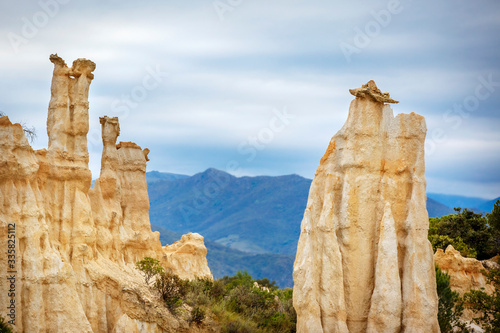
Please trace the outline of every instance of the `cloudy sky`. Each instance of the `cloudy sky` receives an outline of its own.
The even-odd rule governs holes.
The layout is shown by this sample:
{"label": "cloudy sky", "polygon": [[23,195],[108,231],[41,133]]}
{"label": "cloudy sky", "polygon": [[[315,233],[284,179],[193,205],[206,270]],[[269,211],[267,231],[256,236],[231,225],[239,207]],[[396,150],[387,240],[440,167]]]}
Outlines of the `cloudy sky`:
{"label": "cloudy sky", "polygon": [[345,122],[352,97],[347,90],[374,79],[382,90],[401,102],[393,107],[395,113],[414,111],[426,117],[428,132],[426,148],[426,171],[428,191],[491,198],[500,196],[500,4],[497,0],[416,1],[250,0],[172,0],[150,1],[106,0],[25,0],[13,2],[3,1],[0,7],[0,108],[14,122],[24,122],[38,130],[38,137],[32,146],[36,149],[48,146],[45,127],[52,69],[48,56],[56,52],[69,63],[81,57],[93,60],[97,65],[90,93],[90,120],[89,147],[93,177],[98,177],[101,151],[99,116],[120,116],[121,140],[134,142],[151,149],[148,170],[192,174],[213,167],[240,175],[278,175],[295,173],[311,179],[330,139]]}

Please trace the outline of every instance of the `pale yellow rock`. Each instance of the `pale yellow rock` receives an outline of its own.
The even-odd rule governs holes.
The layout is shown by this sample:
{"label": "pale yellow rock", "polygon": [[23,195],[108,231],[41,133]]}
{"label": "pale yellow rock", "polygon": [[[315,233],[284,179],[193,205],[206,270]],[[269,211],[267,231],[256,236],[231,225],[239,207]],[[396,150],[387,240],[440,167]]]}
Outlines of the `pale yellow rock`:
{"label": "pale yellow rock", "polygon": [[[159,232],[151,232],[149,217],[149,202],[145,175],[148,150],[129,142],[116,143],[119,132],[118,118],[101,117],[103,149],[101,174],[94,187],[90,189],[92,177],[88,165],[87,135],[89,126],[88,105],[89,86],[93,78],[94,63],[85,59],[77,59],[70,69],[57,54],[50,57],[54,65],[47,125],[49,148],[36,151],[32,150],[20,125],[11,123],[7,117],[0,117],[0,249],[0,268],[2,272],[15,270],[15,328],[17,332],[35,333],[40,332],[94,333],[101,332],[204,332],[214,330],[204,327],[191,328],[184,317],[175,318],[165,307],[158,296],[145,283],[144,278],[135,267],[135,262],[147,256],[157,258],[166,267],[183,278],[192,279],[197,277],[212,278],[206,259],[206,250],[201,235],[189,234],[174,245],[162,247],[159,241]],[[9,290],[11,284],[3,276],[0,280],[0,315],[11,321],[5,305],[10,303]],[[7,258],[9,225],[15,225],[15,268],[9,268]]]}
{"label": "pale yellow rock", "polygon": [[389,203],[385,203],[384,214],[380,226],[378,248],[375,271],[375,285],[371,300],[371,305],[368,318],[367,332],[383,332],[387,333],[396,332],[400,332],[401,324],[402,302],[401,288],[394,287],[401,285],[401,280],[399,274],[397,244],[397,237],[394,220],[392,214]]}
{"label": "pale yellow rock", "polygon": [[[453,246],[449,245],[445,251],[438,249],[434,255],[434,259],[436,264],[442,271],[447,273],[450,277],[450,288],[454,291],[458,292],[461,297],[465,293],[471,290],[482,290],[491,295],[495,290],[494,286],[488,283],[487,279],[482,272],[485,268],[483,263],[474,258],[467,258],[462,256],[459,251],[455,250]],[[485,332],[480,327],[472,323],[472,319],[478,315],[466,306],[461,317],[462,321],[468,323],[468,326],[473,329],[473,332]],[[495,258],[489,259],[493,261]],[[487,260],[482,262],[488,262]]]}
{"label": "pale yellow rock", "polygon": [[396,103],[387,93],[382,93],[371,80],[360,88],[351,90],[356,97],[351,103],[348,118],[344,126],[332,139],[320,163],[311,186],[302,224],[294,268],[294,304],[298,317],[297,332],[439,332],[437,317],[437,298],[432,248],[427,239],[428,219],[426,208],[424,150],[426,128],[424,118],[414,113],[393,116],[391,108],[383,102]]}
{"label": "pale yellow rock", "polygon": [[[204,244],[204,238],[200,235],[196,233],[189,233],[182,236],[180,240],[163,248],[163,256],[161,261],[163,266],[170,269],[182,279],[192,279],[196,277],[212,279],[212,275],[208,267],[206,259],[207,250]],[[197,274],[193,274],[194,271]]]}
{"label": "pale yellow rock", "polygon": [[481,262],[474,258],[467,258],[462,256],[459,251],[455,250],[452,245],[449,245],[445,251],[438,249],[434,255],[435,264],[443,271],[450,275],[450,287],[453,291],[457,291],[461,295],[472,290],[470,289],[480,290],[484,288],[486,292],[491,294],[494,290],[494,286],[487,283],[487,280],[481,271],[486,269]]}

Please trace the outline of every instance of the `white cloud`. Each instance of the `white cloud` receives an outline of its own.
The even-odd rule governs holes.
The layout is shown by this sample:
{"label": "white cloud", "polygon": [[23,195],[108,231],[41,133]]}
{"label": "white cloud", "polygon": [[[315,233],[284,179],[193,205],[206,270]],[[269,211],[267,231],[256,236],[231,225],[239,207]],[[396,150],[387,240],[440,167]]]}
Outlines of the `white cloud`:
{"label": "white cloud", "polygon": [[[447,3],[401,1],[403,8],[348,64],[339,46],[340,41],[353,41],[356,26],[362,29],[373,19],[371,12],[386,9],[388,1],[357,1],[348,3],[337,1],[264,0],[244,1],[220,21],[211,1],[159,2],[108,1],[69,2],[15,53],[7,37],[9,32],[22,33],[23,17],[30,19],[42,8],[34,2],[30,4],[9,4],[0,15],[0,73],[0,109],[8,113],[14,121],[25,121],[37,127],[40,137],[35,145],[38,149],[46,145],[45,120],[50,93],[51,64],[48,55],[57,51],[69,64],[78,57],[86,57],[96,62],[97,66],[90,93],[92,135],[100,133],[97,117],[119,115],[122,129],[121,140],[132,140],[144,147],[154,147],[150,166],[165,171],[193,173],[212,166],[223,168],[226,159],[241,158],[236,150],[240,144],[269,125],[273,108],[286,108],[297,117],[286,129],[276,135],[254,162],[244,165],[241,171],[250,174],[297,173],[311,177],[331,137],[339,130],[346,119],[351,96],[347,89],[357,87],[371,79],[401,103],[392,107],[395,113],[415,111],[426,116],[429,134],[442,127],[449,138],[427,160],[429,189],[446,188],[449,193],[487,196],[500,195],[495,168],[498,161],[490,156],[500,156],[500,117],[496,114],[500,104],[497,91],[455,131],[442,119],[445,112],[474,92],[479,77],[492,74],[496,81],[500,81],[498,36],[500,32],[500,5],[491,1],[480,6],[463,0]],[[142,83],[148,68],[158,67],[169,74],[157,88],[147,92],[147,97],[126,113],[121,113],[113,106]],[[94,176],[99,173],[100,141],[91,145],[91,166]],[[474,163],[482,166],[482,179],[477,179]]]}

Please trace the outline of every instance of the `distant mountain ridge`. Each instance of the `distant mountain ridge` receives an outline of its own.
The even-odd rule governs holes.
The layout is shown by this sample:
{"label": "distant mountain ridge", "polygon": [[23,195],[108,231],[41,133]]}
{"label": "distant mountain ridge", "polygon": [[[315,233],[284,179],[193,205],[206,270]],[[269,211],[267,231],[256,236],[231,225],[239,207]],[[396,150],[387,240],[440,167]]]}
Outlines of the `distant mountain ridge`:
{"label": "distant mountain ridge", "polygon": [[[293,282],[292,273],[293,268],[294,256],[290,255],[265,253],[267,254],[254,254],[238,251],[208,240],[204,240],[207,248],[207,259],[209,267],[216,278],[221,278],[224,276],[233,276],[238,271],[246,271],[253,277],[257,279],[261,279],[266,277],[277,282],[278,286],[282,287],[293,287]],[[159,231],[162,245],[171,244],[182,238],[180,234],[152,224],[152,231]]]}
{"label": "distant mountain ridge", "polygon": [[434,193],[427,193],[427,197],[435,200],[449,207],[453,208],[458,207],[463,208],[467,208],[474,211],[478,213],[485,213],[490,212],[493,208],[495,202],[500,199],[500,197],[492,200],[482,198],[474,197]]}
{"label": "distant mountain ridge", "polygon": [[[293,264],[300,231],[300,225],[306,205],[309,191],[312,180],[296,175],[277,176],[237,177],[216,169],[210,168],[203,172],[191,176],[153,171],[146,174],[150,201],[150,219],[154,230],[160,231],[162,243],[171,243],[179,239],[181,234],[195,231],[205,237],[205,242],[208,250],[207,259],[215,277],[233,274],[238,270],[246,270],[253,276],[257,278],[267,277],[278,282],[281,287],[293,286],[292,274]],[[438,217],[454,213],[453,208],[444,204],[441,200],[464,208],[472,204],[482,209],[493,205],[496,200],[489,201],[485,199],[428,193],[427,208],[430,217]]]}
{"label": "distant mountain ridge", "polygon": [[191,176],[181,174],[169,173],[162,172],[156,171],[151,171],[146,173],[146,177],[148,184],[153,183],[159,181],[169,181],[187,178]]}
{"label": "distant mountain ridge", "polygon": [[244,252],[261,253],[277,253],[294,255],[300,231],[300,224],[305,207],[311,180],[295,175],[272,177],[267,176],[251,177],[235,177],[227,173],[214,169],[210,169],[190,177],[169,181],[159,181],[148,184],[150,203],[150,221],[154,224],[179,233],[194,231],[202,234],[205,238]]}

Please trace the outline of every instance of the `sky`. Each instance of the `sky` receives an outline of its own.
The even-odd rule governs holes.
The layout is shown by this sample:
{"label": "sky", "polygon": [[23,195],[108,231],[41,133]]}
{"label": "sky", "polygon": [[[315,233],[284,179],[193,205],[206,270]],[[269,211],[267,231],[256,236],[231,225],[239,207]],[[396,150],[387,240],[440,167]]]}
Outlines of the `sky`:
{"label": "sky", "polygon": [[382,90],[401,102],[392,106],[395,114],[415,112],[424,116],[427,122],[426,173],[428,192],[464,195],[492,199],[500,196],[500,4],[497,0],[416,1],[250,0],[172,0],[150,1],[108,0],[21,0],[14,2],[2,1],[0,7],[0,110],[8,115],[12,122],[23,122],[36,128],[38,137],[32,145],[36,149],[47,147],[46,122],[53,66],[48,59],[55,52],[70,64],[77,58],[91,59],[97,66],[90,90],[90,123],[89,142],[90,166],[94,179],[99,176],[101,148],[99,116],[119,116],[122,141],[132,141],[151,151],[147,169],[191,175],[212,167],[240,176],[297,174],[311,179],[331,138],[340,129],[347,118],[349,104],[353,97],[348,91],[373,79]]}

